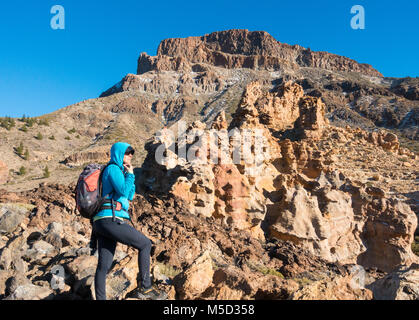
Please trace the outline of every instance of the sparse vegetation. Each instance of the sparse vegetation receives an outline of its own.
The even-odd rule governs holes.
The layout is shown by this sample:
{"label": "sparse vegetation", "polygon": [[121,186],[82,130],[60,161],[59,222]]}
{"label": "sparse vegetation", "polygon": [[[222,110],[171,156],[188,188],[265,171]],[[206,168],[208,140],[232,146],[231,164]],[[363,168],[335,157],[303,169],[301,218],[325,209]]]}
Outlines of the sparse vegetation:
{"label": "sparse vegetation", "polygon": [[55,136],[53,135],[48,138],[51,140],[55,140]]}
{"label": "sparse vegetation", "polygon": [[16,148],[16,153],[20,156],[22,156],[24,151],[24,147],[23,142],[20,142],[19,146]]}
{"label": "sparse vegetation", "polygon": [[19,170],[19,175],[23,176],[24,175],[26,174],[26,168],[23,166],[21,166]]}
{"label": "sparse vegetation", "polygon": [[7,116],[3,118],[0,118],[0,127],[2,127],[6,129],[6,130],[10,130],[11,128],[15,127],[15,123],[16,124],[14,119],[8,116]]}
{"label": "sparse vegetation", "polygon": [[29,127],[33,127],[33,126],[35,123],[35,119],[33,118],[26,118],[25,121],[27,126]]}
{"label": "sparse vegetation", "polygon": [[283,274],[278,271],[277,270],[264,267],[263,267],[259,269],[259,271],[266,275],[273,275],[279,277],[283,279],[284,278]]}
{"label": "sparse vegetation", "polygon": [[26,132],[28,131],[28,127],[25,125],[23,125],[20,129],[21,131]]}
{"label": "sparse vegetation", "polygon": [[415,153],[419,154],[419,141],[418,141],[414,139],[410,139],[397,132],[394,132],[397,134],[400,144],[400,146],[406,148]]}
{"label": "sparse vegetation", "polygon": [[49,178],[50,176],[50,172],[48,166],[46,166],[44,170],[44,173],[43,177],[45,178]]}
{"label": "sparse vegetation", "polygon": [[74,134],[76,131],[76,129],[74,127],[70,130],[68,130],[69,135],[70,134]]}
{"label": "sparse vegetation", "polygon": [[246,263],[250,268],[254,270],[262,273],[265,275],[273,275],[279,277],[283,279],[284,277],[282,273],[274,269],[266,267],[265,265],[259,264],[250,263],[248,260]]}
{"label": "sparse vegetation", "polygon": [[292,280],[293,280],[299,284],[300,288],[308,285],[314,282],[312,281],[314,280],[311,280],[305,277],[300,277],[302,278],[292,278]]}
{"label": "sparse vegetation", "polygon": [[23,157],[25,160],[29,160],[29,152],[27,148],[23,156]]}
{"label": "sparse vegetation", "polygon": [[43,136],[39,131],[36,137],[37,140],[42,140],[43,138]]}
{"label": "sparse vegetation", "polygon": [[49,126],[49,122],[48,119],[44,118],[38,120],[38,125],[40,125]]}
{"label": "sparse vegetation", "polygon": [[109,140],[111,142],[124,141],[129,140],[129,136],[127,134],[126,128],[124,129],[120,127],[115,127],[106,132],[103,137],[105,140]]}
{"label": "sparse vegetation", "polygon": [[36,206],[31,204],[16,202],[12,202],[14,203],[2,203],[0,204],[0,208],[4,206],[11,207],[18,209],[24,209],[29,211],[33,211],[32,210],[37,207]]}
{"label": "sparse vegetation", "polygon": [[72,139],[68,136],[66,136],[65,138],[66,140],[70,140]]}
{"label": "sparse vegetation", "polygon": [[173,278],[181,272],[181,270],[175,268],[168,264],[160,263],[162,262],[157,262],[156,265],[156,267],[158,267],[159,272],[164,275],[170,278]]}

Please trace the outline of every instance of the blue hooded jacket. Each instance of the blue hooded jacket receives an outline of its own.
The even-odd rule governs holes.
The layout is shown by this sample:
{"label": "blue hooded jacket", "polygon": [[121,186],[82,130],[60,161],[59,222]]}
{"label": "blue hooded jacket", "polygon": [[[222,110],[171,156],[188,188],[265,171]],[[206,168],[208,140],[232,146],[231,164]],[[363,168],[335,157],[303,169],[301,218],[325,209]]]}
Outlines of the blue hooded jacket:
{"label": "blue hooded jacket", "polygon": [[[135,193],[135,183],[134,185],[135,178],[134,174],[126,172],[126,171],[123,165],[123,159],[126,151],[130,144],[122,142],[116,142],[111,149],[111,159],[109,163],[114,163],[108,166],[104,171],[102,177],[102,195],[104,196],[109,195],[105,198],[111,199],[111,197],[116,201],[120,202],[123,208],[119,211],[115,211],[115,216],[117,217],[129,219],[130,217],[128,213],[129,205],[129,200],[131,201]],[[95,216],[94,220],[103,217],[112,217],[112,208],[99,211]],[[104,206],[110,206],[110,204],[104,204]]]}

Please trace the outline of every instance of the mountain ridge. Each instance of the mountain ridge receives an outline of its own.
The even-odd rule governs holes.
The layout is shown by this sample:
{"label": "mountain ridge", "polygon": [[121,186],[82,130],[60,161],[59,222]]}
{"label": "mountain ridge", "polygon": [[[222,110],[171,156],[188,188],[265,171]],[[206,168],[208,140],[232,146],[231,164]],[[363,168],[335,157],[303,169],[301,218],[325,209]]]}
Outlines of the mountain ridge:
{"label": "mountain ridge", "polygon": [[[126,139],[142,151],[145,141],[155,131],[165,126],[169,126],[181,119],[188,121],[202,120],[208,127],[220,111],[225,111],[227,123],[231,120],[246,87],[251,81],[258,81],[265,89],[270,90],[290,80],[301,85],[306,95],[320,97],[326,105],[326,116],[333,125],[359,127],[369,131],[385,128],[396,134],[403,145],[414,151],[419,150],[418,140],[419,134],[419,80],[414,78],[390,78],[366,75],[359,72],[337,71],[314,67],[304,67],[281,58],[280,69],[273,71],[248,68],[229,68],[211,65],[211,61],[197,62],[188,61],[184,56],[195,54],[194,47],[209,53],[227,51],[230,56],[238,53],[259,54],[281,52],[282,47],[295,55],[294,49],[301,52],[307,50],[297,45],[292,46],[280,43],[266,32],[233,29],[211,33],[200,37],[166,39],[161,42],[155,60],[157,69],[138,74],[128,74],[114,86],[102,93],[99,98],[85,100],[43,116],[38,119],[50,119],[51,127],[36,124],[24,132],[26,125],[17,120],[17,126],[9,130],[0,127],[2,155],[0,159],[5,165],[1,166],[3,181],[17,181],[17,185],[7,184],[11,189],[35,185],[37,180],[30,180],[17,174],[20,167],[30,164],[35,175],[41,175],[41,163],[63,172],[77,163],[66,159],[100,159],[93,155],[92,150],[100,155],[103,148],[120,139]],[[27,161],[18,156],[8,144],[16,145],[30,141],[29,151],[36,156]],[[37,134],[36,129],[45,137],[58,136],[56,141],[33,139]],[[48,142],[53,142],[62,149],[61,153],[48,151]],[[138,166],[145,157],[144,153],[139,155]],[[78,132],[73,135],[67,133],[73,128]],[[193,42],[191,46],[185,46],[183,42]],[[206,55],[195,55],[202,60]],[[32,159],[40,162],[32,164]],[[85,156],[79,153],[91,154]]]}
{"label": "mountain ridge", "polygon": [[138,60],[137,75],[153,70],[167,70],[168,64],[173,71],[181,68],[186,72],[187,65],[186,61],[193,63],[203,62],[216,66],[231,68],[239,68],[264,69],[272,71],[280,70],[282,64],[286,63],[295,64],[302,67],[310,67],[321,68],[338,71],[354,71],[373,76],[382,76],[382,74],[367,64],[361,64],[351,59],[341,56],[322,51],[315,52],[297,45],[292,46],[278,41],[265,31],[249,31],[245,29],[233,29],[211,33],[200,37],[172,38],[162,40],[158,47],[156,56],[152,57],[142,52]]}

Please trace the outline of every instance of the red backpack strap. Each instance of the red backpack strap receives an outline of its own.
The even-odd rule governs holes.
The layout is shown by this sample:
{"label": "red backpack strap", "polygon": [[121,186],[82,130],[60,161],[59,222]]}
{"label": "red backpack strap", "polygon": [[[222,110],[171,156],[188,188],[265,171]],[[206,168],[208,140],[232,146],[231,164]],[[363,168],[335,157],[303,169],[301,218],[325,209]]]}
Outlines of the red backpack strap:
{"label": "red backpack strap", "polygon": [[[102,197],[103,186],[102,181],[103,174],[106,168],[111,165],[117,165],[116,163],[112,162],[108,163],[105,167],[104,166],[100,173],[99,178],[98,187],[99,185],[99,195]],[[110,193],[105,196],[105,197],[113,193],[113,192]],[[118,167],[119,169],[119,166]]]}

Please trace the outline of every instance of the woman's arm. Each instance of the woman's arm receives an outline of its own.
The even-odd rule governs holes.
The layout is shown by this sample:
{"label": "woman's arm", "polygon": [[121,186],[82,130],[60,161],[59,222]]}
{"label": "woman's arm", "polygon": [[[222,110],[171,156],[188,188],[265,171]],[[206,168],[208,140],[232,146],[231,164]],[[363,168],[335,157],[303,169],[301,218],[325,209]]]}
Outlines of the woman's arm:
{"label": "woman's arm", "polygon": [[129,193],[128,200],[132,201],[135,193],[135,182],[132,186],[132,187]]}
{"label": "woman's arm", "polygon": [[112,165],[107,168],[108,172],[108,176],[111,183],[117,195],[125,197],[129,199],[130,195],[132,197],[131,193],[134,186],[134,191],[135,189],[134,182],[135,178],[134,174],[128,173],[124,176],[123,172],[117,165]]}

